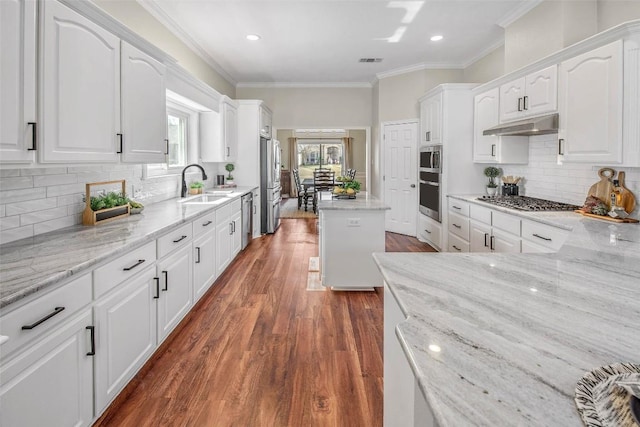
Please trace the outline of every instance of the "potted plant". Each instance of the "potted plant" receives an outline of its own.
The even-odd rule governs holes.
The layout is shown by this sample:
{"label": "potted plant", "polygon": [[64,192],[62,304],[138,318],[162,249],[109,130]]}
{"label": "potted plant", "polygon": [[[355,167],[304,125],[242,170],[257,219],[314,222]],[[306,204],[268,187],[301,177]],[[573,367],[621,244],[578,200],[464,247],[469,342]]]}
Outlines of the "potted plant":
{"label": "potted plant", "polygon": [[233,164],[231,163],[229,163],[225,165],[225,169],[228,173],[227,179],[226,180],[227,184],[232,184],[234,183],[233,179],[234,179],[231,173],[235,168]]}
{"label": "potted plant", "polygon": [[204,184],[199,181],[195,181],[190,183],[189,188],[189,194],[195,195],[197,194],[201,194],[203,191]]}
{"label": "potted plant", "polygon": [[487,194],[490,196],[495,196],[496,194],[498,185],[495,181],[496,177],[500,176],[501,172],[498,168],[491,166],[484,168],[484,174],[490,179],[486,187]]}

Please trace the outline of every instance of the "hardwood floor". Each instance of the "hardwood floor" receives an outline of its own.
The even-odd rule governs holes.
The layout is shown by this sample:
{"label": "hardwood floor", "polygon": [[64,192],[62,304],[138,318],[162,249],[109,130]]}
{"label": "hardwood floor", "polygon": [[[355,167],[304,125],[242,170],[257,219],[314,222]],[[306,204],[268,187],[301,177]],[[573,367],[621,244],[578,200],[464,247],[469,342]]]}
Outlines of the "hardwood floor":
{"label": "hardwood floor", "polygon": [[[383,294],[381,288],[374,292],[356,292],[306,291],[309,257],[318,255],[315,219],[284,219],[278,233],[254,240],[239,256],[98,421],[97,426],[382,426],[382,380]],[[429,251],[430,247],[408,237],[387,233],[388,251]]]}

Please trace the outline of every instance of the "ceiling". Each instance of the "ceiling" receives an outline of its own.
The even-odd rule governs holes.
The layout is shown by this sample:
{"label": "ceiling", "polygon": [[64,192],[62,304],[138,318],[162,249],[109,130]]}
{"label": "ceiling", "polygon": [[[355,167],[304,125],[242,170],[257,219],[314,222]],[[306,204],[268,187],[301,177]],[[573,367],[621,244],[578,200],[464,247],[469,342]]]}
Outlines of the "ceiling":
{"label": "ceiling", "polygon": [[[464,68],[503,43],[505,26],[538,4],[540,0],[427,0],[423,1],[331,0],[137,0],[150,12],[232,83],[243,85],[272,83],[285,85],[332,84],[369,84],[377,78],[421,68]],[[359,58],[383,58],[379,63],[360,63]],[[246,40],[247,34],[258,34],[262,38],[257,41]],[[437,34],[443,35],[444,39],[438,42],[430,41],[430,37]]]}

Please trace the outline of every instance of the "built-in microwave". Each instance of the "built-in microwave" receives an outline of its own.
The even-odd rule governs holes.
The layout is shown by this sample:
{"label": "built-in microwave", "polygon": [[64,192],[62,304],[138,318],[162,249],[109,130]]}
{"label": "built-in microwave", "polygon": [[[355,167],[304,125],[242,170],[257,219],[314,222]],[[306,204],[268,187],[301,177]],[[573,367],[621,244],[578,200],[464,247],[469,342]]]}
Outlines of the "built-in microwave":
{"label": "built-in microwave", "polygon": [[441,181],[442,167],[441,163],[442,157],[442,145],[433,145],[435,146],[421,147],[420,152],[419,183],[419,211],[423,214],[439,222],[441,221]]}
{"label": "built-in microwave", "polygon": [[441,173],[442,171],[441,163],[442,157],[442,145],[435,145],[429,146],[421,147],[420,152],[420,171],[428,172]]}

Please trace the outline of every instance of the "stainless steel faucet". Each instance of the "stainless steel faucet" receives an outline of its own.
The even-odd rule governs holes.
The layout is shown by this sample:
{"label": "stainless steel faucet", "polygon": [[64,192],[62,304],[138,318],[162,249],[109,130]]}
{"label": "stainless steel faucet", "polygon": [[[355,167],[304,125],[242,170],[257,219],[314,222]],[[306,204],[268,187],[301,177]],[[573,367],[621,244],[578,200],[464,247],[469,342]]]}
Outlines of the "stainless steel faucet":
{"label": "stainless steel faucet", "polygon": [[206,174],[204,168],[198,164],[191,164],[184,167],[184,168],[182,172],[182,185],[181,196],[182,198],[186,197],[187,191],[187,187],[185,179],[185,173],[187,169],[194,166],[200,169],[202,173],[202,180],[204,181],[208,179]]}

